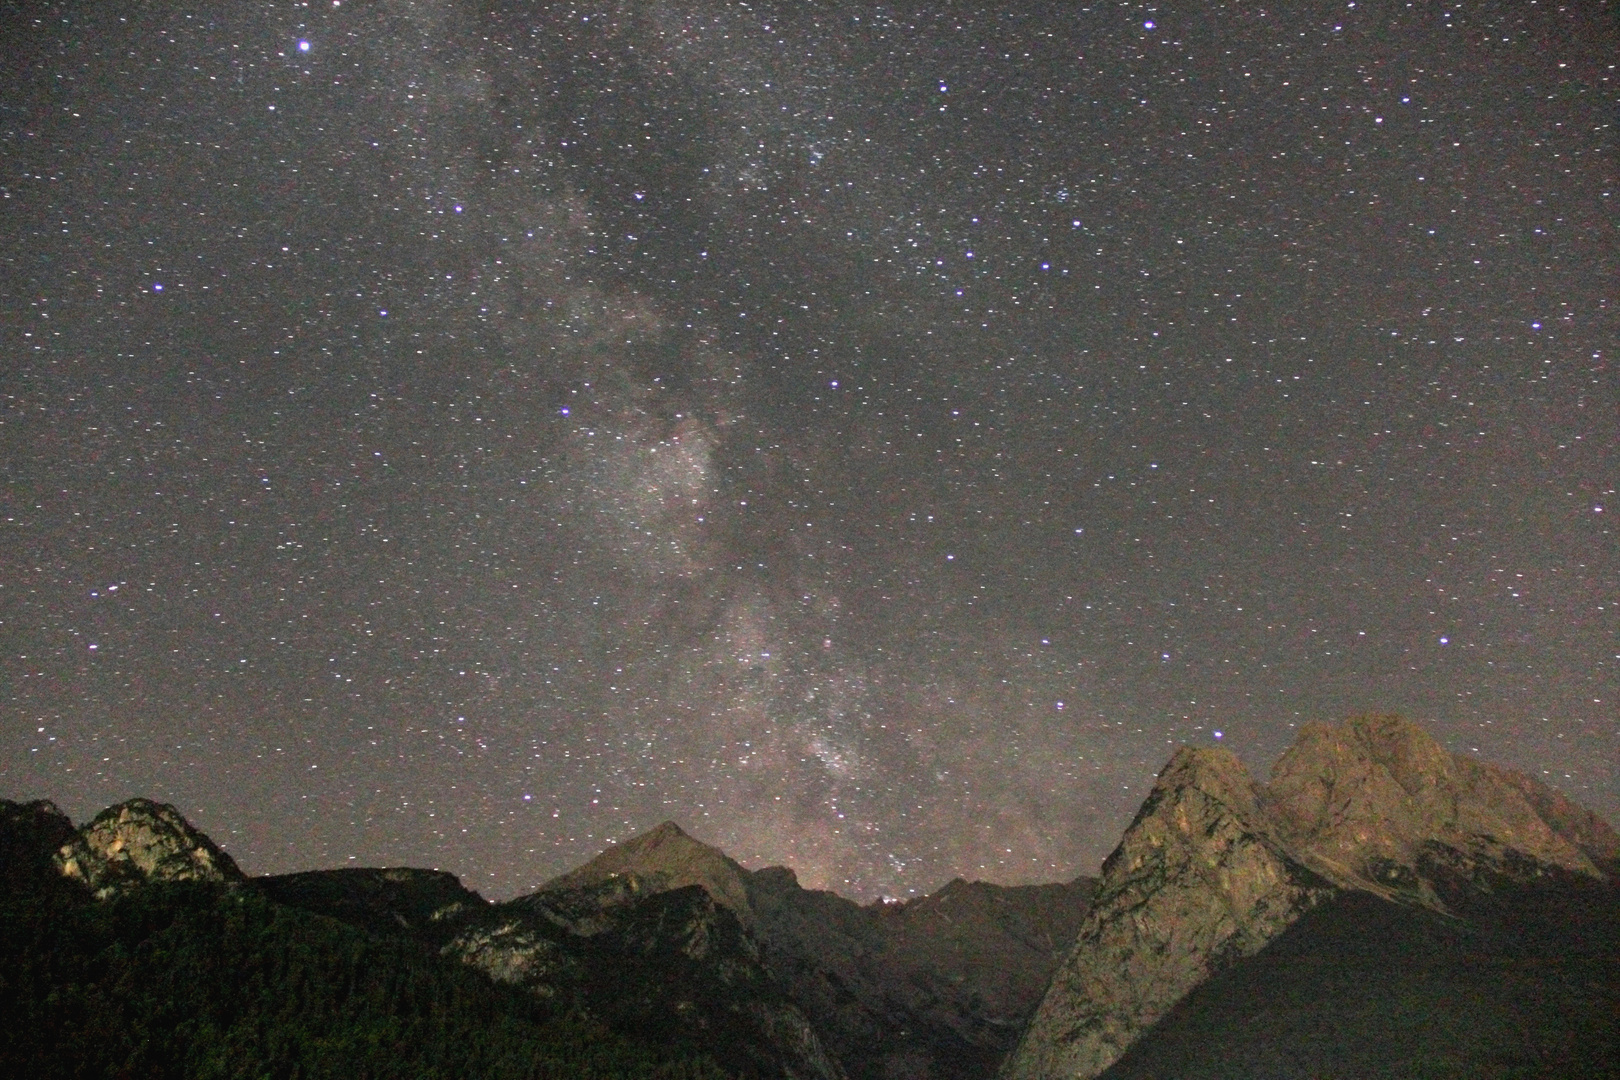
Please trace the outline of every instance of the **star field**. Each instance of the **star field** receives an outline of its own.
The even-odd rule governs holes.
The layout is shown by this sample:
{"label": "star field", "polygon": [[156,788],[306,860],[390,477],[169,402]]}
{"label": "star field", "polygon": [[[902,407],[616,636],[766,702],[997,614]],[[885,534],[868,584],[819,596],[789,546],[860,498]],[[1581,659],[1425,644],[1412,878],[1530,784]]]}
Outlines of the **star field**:
{"label": "star field", "polygon": [[52,798],[76,819],[137,793],[175,803],[252,873],[353,864],[441,866],[497,898],[517,893],[668,817],[750,865],[792,864],[806,884],[867,898],[929,890],[956,875],[1015,883],[1094,873],[1177,743],[1226,744],[1261,775],[1303,721],[1400,710],[1449,746],[1529,772],[1613,819],[1620,817],[1620,587],[1615,294],[1617,27],[1613,3],[918,5],[735,2],[555,4],[323,1],[237,4],[25,3],[0,15],[10,74],[0,82],[0,461],[0,787],[8,798]]}

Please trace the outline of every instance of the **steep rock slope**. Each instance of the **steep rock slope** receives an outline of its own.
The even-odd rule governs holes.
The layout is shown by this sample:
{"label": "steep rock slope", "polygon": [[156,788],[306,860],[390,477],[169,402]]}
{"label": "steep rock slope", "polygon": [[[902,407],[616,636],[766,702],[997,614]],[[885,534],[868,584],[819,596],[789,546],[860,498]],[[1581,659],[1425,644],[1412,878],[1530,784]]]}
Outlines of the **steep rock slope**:
{"label": "steep rock slope", "polygon": [[1463,909],[1472,895],[1562,876],[1600,882],[1615,845],[1608,826],[1529,778],[1449,754],[1417,726],[1396,716],[1357,717],[1336,728],[1309,725],[1274,767],[1270,785],[1260,785],[1225,751],[1183,749],[1174,756],[1105,868],[1095,906],[1002,1073],[1009,1080],[1096,1077],[1194,988],[1242,958],[1254,955],[1307,912],[1347,890],[1445,914]]}
{"label": "steep rock slope", "polygon": [[1476,762],[1475,767],[1493,774],[1498,784],[1514,788],[1535,810],[1553,831],[1580,850],[1598,870],[1614,881],[1620,881],[1620,834],[1598,815],[1531,777],[1487,762]]}
{"label": "steep rock slope", "polygon": [[1183,748],[1174,755],[1118,847],[1104,865],[1101,889],[1069,959],[1060,968],[1002,1075],[1020,1080],[1096,1075],[1187,993],[1230,959],[1253,954],[1311,907],[1334,894],[1333,886],[1293,858],[1275,839],[1259,805],[1260,791],[1235,756],[1224,750]]}

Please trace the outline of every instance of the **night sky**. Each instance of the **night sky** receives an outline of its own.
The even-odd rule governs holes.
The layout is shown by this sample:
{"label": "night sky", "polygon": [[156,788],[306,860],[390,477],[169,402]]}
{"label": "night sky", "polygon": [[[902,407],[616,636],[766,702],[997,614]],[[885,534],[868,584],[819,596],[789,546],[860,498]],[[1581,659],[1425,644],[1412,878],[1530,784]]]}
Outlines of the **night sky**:
{"label": "night sky", "polygon": [[254,873],[344,865],[438,865],[493,897],[511,896],[668,817],[751,866],[792,864],[804,882],[864,899],[929,890],[956,875],[1013,883],[1094,874],[1176,744],[1226,745],[1261,776],[1304,721],[1399,710],[1451,747],[1527,771],[1614,819],[1620,816],[1620,605],[1617,206],[1620,31],[1614,2],[1163,4],[588,2],[23,3],[0,9],[0,740],[0,796],[53,799],[77,820],[134,794],[172,802]]}

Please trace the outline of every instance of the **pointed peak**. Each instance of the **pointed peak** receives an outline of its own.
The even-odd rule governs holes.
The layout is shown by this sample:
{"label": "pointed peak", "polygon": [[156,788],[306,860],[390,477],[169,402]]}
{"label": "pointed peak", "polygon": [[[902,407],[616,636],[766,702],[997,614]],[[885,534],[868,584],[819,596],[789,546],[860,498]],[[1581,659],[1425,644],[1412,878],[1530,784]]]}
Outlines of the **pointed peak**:
{"label": "pointed peak", "polygon": [[682,840],[698,843],[673,820],[666,820],[656,826],[625,841],[625,845],[637,843],[665,843]]}
{"label": "pointed peak", "polygon": [[1180,772],[1196,770],[1201,771],[1212,769],[1219,771],[1244,770],[1240,760],[1235,753],[1225,747],[1202,747],[1183,744],[1177,748],[1161,772],[1160,777]]}
{"label": "pointed peak", "polygon": [[1222,747],[1197,747],[1181,745],[1157,777],[1148,802],[1155,804],[1168,793],[1177,789],[1196,788],[1216,798],[1226,799],[1229,794],[1240,792],[1245,805],[1252,801],[1256,783],[1235,752]]}
{"label": "pointed peak", "polygon": [[585,864],[542,885],[541,893],[592,887],[617,877],[633,878],[638,884],[638,891],[659,892],[700,884],[715,900],[744,915],[750,910],[747,883],[749,872],[718,849],[693,838],[672,821],[667,821],[610,847]]}
{"label": "pointed peak", "polygon": [[705,853],[721,859],[726,858],[721,851],[694,838],[673,821],[667,820],[658,825],[609,846],[594,861],[611,858],[620,861],[631,858],[642,859],[651,858],[666,860],[672,857],[700,857]]}

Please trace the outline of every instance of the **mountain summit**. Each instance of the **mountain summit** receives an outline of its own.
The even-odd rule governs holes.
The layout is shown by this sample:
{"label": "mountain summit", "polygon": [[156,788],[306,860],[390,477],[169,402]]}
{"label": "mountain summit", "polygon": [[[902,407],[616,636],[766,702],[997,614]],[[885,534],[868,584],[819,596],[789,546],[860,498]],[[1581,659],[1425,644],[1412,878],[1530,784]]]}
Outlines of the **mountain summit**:
{"label": "mountain summit", "polygon": [[1532,778],[1446,751],[1419,727],[1397,716],[1357,717],[1336,728],[1307,724],[1292,747],[1276,762],[1264,796],[1278,835],[1322,871],[1348,887],[1393,891],[1431,908],[1445,907],[1433,886],[1441,862],[1472,877],[1500,873],[1512,878],[1555,870],[1601,877],[1620,851],[1620,838],[1596,817],[1571,814],[1572,804]]}
{"label": "mountain summit", "polygon": [[188,822],[174,806],[137,797],[105,809],[78,832],[65,832],[54,862],[64,878],[84,883],[100,898],[147,881],[201,881],[237,884],[245,879],[232,858]]}
{"label": "mountain summit", "polygon": [[1310,724],[1275,765],[1269,785],[1255,782],[1235,756],[1224,750],[1183,748],[1174,755],[1103,869],[1097,901],[1002,1074],[1003,1080],[1090,1078],[1104,1071],[1188,993],[1219,971],[1258,952],[1311,910],[1347,892],[1442,913],[1474,893],[1563,875],[1603,881],[1620,844],[1611,828],[1529,777],[1448,753],[1419,727],[1397,716],[1353,718],[1337,728]]}
{"label": "mountain summit", "polygon": [[540,895],[598,888],[609,883],[621,883],[629,893],[642,894],[669,891],[694,885],[700,886],[717,902],[729,908],[746,927],[753,924],[754,916],[748,888],[749,871],[717,849],[692,838],[671,820],[609,848],[585,864],[541,885]]}

